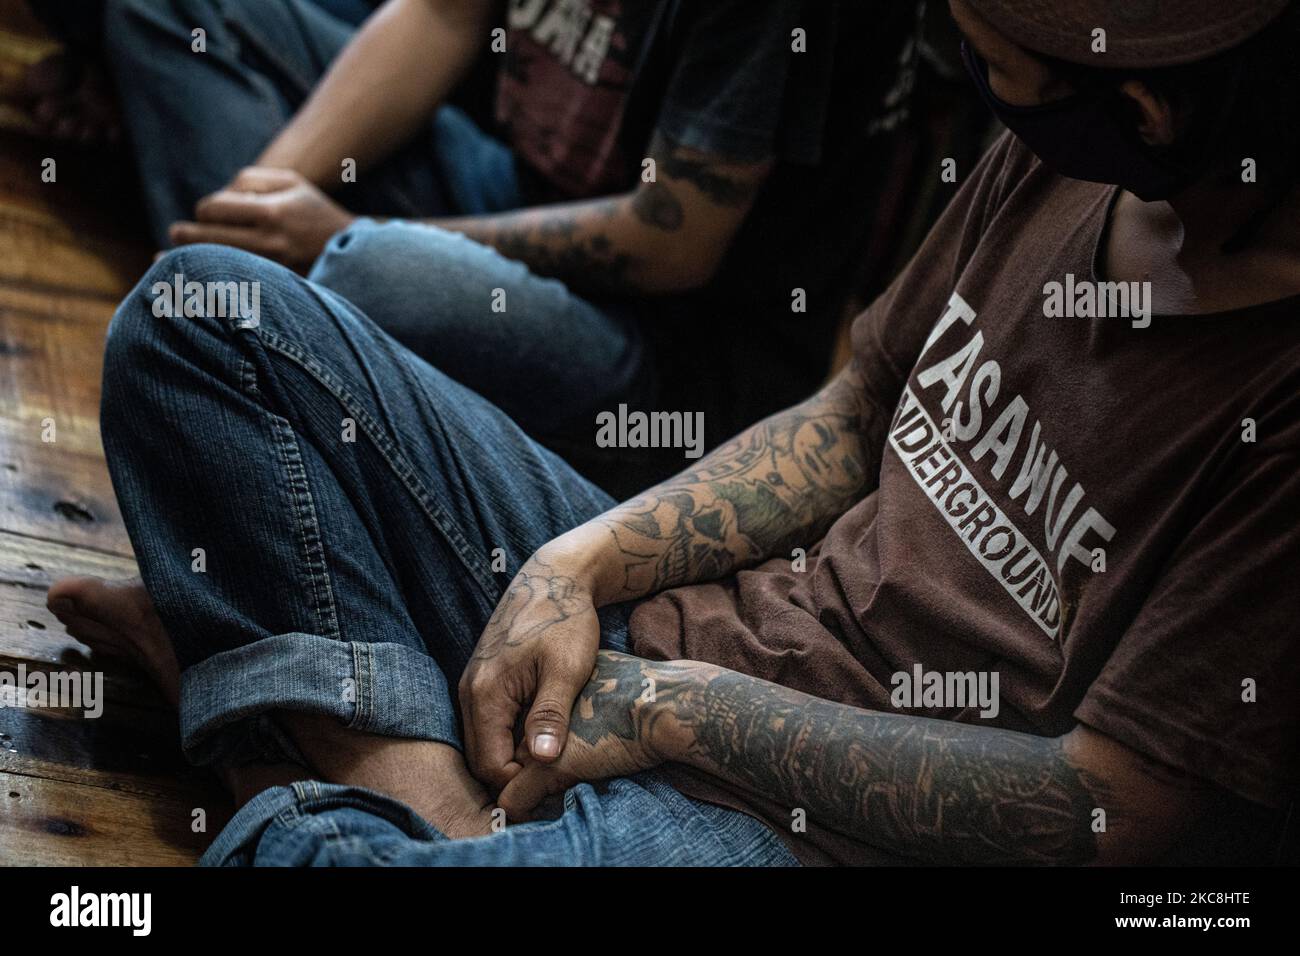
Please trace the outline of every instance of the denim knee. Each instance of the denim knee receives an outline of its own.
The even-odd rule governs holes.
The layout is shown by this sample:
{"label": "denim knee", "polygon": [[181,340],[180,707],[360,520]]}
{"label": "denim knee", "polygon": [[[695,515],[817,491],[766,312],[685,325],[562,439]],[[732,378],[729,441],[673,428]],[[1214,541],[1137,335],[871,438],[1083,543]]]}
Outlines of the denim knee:
{"label": "denim knee", "polygon": [[410,263],[402,241],[405,227],[398,223],[380,223],[370,219],[358,219],[353,224],[330,239],[309,273],[308,279],[332,290],[356,304],[369,292],[374,293],[393,288],[394,281],[403,278]]}
{"label": "denim knee", "polygon": [[[155,381],[164,375],[173,380],[178,364],[178,351],[184,349],[192,359],[195,351],[230,349],[233,331],[260,322],[263,284],[293,280],[290,273],[259,257],[227,246],[195,245],[165,252],[149,269],[117,309],[108,329],[104,356],[101,410],[105,422],[111,421],[121,402],[128,402],[138,414],[140,401],[161,399],[167,390],[141,387],[146,381]],[[185,282],[211,284],[223,307],[209,312],[206,306],[216,300],[205,293],[203,310],[186,308]],[[256,308],[241,311],[245,305]]]}
{"label": "denim knee", "polygon": [[[201,309],[187,308],[185,283],[191,281],[206,283],[234,282],[236,291],[242,283],[258,283],[257,302],[261,303],[260,287],[281,268],[258,256],[230,247],[214,245],[193,245],[167,251],[150,267],[118,307],[108,329],[106,347],[106,370],[115,369],[118,361],[131,359],[141,346],[157,345],[163,327],[210,323],[220,326],[222,317],[237,323],[241,318],[237,308],[239,301],[218,288],[221,308],[208,312],[207,305],[214,300],[205,292]],[[245,292],[245,301],[251,302],[251,297]],[[221,311],[234,314],[222,316]]]}
{"label": "denim knee", "polygon": [[308,276],[309,280],[327,288],[351,302],[366,314],[390,312],[395,301],[410,307],[432,304],[412,300],[413,290],[433,291],[432,284],[426,284],[427,276],[454,271],[472,241],[462,235],[426,225],[400,222],[381,223],[368,219],[360,219],[328,241]]}

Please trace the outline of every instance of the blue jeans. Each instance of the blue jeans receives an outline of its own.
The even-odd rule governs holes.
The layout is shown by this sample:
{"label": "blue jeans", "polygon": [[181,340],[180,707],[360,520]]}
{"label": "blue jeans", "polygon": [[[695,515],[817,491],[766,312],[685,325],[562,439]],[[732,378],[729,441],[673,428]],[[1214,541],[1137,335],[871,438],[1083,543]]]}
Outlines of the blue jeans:
{"label": "blue jeans", "polygon": [[[271,714],[284,709],[331,716],[349,729],[461,746],[453,689],[500,594],[525,559],[543,543],[611,506],[612,500],[523,433],[507,416],[394,341],[347,300],[258,257],[222,246],[191,246],[164,255],[122,304],[109,330],[104,369],[102,432],[113,482],[146,586],[173,642],[182,671],[180,717],[183,748],[196,763],[306,762]],[[568,793],[560,820],[527,824],[476,840],[447,841],[401,805],[364,790],[315,783],[272,789],[246,805],[214,845],[207,861],[238,863],[554,863],[788,863],[792,859],[768,827],[742,814],[687,799],[650,773],[598,787],[578,786]],[[259,282],[260,313],[255,324],[233,317],[157,317],[152,288],[177,276],[197,283]],[[626,648],[626,607],[601,610],[603,644]]]}
{"label": "blue jeans", "polygon": [[[361,222],[332,240],[311,273],[313,279],[350,299],[380,326],[450,376],[495,402],[534,434],[594,432],[594,414],[623,402],[640,406],[650,402],[656,379],[632,304],[588,300],[481,245],[424,224]],[[356,28],[325,10],[320,0],[105,0],[103,16],[105,57],[122,104],[141,179],[153,235],[163,248],[172,222],[191,218],[196,200],[227,184],[240,168],[252,163],[295,113]],[[494,213],[524,204],[513,153],[454,106],[444,106],[436,112],[428,131],[336,192],[336,198],[354,213],[403,219]],[[206,30],[206,54],[191,52],[192,29]]]}
{"label": "blue jeans", "polygon": [[[527,267],[457,233],[420,223],[360,221],[331,240],[308,276],[349,300],[389,334],[462,384],[487,397],[533,435],[554,435],[564,430],[579,431],[590,443],[595,413],[623,401],[637,407],[648,402],[654,383],[636,318],[631,309],[612,304],[596,305],[572,294],[561,281],[535,275]],[[505,311],[490,307],[499,293]]]}

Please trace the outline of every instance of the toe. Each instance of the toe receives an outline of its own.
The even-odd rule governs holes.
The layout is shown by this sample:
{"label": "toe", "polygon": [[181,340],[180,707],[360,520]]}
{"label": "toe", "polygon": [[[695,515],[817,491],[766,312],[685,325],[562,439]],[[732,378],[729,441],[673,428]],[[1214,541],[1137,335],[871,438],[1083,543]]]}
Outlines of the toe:
{"label": "toe", "polygon": [[92,620],[78,617],[71,620],[65,624],[67,633],[76,640],[86,645],[96,653],[111,656],[123,656],[125,650],[116,632]]}
{"label": "toe", "polygon": [[139,610],[128,589],[113,585],[97,577],[82,576],[61,579],[50,586],[47,596],[47,606],[66,626],[76,621],[90,621],[103,625],[109,629],[121,629],[134,624],[139,615]]}

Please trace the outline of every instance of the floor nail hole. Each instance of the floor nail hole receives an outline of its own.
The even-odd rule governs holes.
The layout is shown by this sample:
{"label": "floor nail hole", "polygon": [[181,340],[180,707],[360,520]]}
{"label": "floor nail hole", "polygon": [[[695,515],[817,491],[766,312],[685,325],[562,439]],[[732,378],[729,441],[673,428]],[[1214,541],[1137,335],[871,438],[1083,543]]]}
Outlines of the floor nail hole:
{"label": "floor nail hole", "polygon": [[95,519],[92,513],[82,505],[65,500],[57,502],[54,506],[54,510],[67,520],[83,524],[92,523]]}
{"label": "floor nail hole", "polygon": [[44,828],[47,833],[60,836],[84,836],[87,832],[83,826],[71,820],[58,818],[50,818],[45,821]]}

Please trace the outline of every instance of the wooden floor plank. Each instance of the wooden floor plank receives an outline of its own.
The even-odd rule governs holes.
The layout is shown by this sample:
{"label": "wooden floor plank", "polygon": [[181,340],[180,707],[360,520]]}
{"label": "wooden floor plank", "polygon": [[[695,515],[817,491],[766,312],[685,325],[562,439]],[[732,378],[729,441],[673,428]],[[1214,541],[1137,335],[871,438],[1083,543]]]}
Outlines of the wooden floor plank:
{"label": "wooden floor plank", "polygon": [[102,455],[94,452],[73,450],[68,442],[42,443],[39,422],[16,422],[0,418],[0,530],[130,556],[131,549]]}
{"label": "wooden floor plank", "polygon": [[[0,771],[0,865],[175,866],[193,864],[224,821],[225,807],[207,806]],[[206,832],[193,831],[194,810],[206,813]]]}
{"label": "wooden floor plank", "polygon": [[47,319],[52,321],[89,324],[97,328],[102,338],[118,301],[114,298],[41,289],[37,290],[26,289],[0,283],[0,316],[15,315]]}
{"label": "wooden floor plank", "polygon": [[[208,773],[188,766],[180,752],[176,715],[146,677],[126,660],[91,656],[44,607],[49,585],[64,575],[132,576],[136,569],[105,466],[98,428],[103,337],[115,306],[148,267],[152,252],[127,151],[58,144],[23,135],[32,129],[22,99],[26,68],[57,49],[21,0],[0,0],[0,670],[11,680],[0,683],[5,705],[0,707],[0,864],[191,864],[228,817],[229,800]],[[86,675],[102,679],[102,712],[88,717],[84,709],[38,706],[12,685],[17,675]],[[208,812],[206,832],[194,832],[190,824],[195,807]],[[42,178],[53,159],[53,181]]]}
{"label": "wooden floor plank", "polygon": [[0,583],[22,585],[43,590],[60,577],[72,575],[90,575],[112,580],[136,576],[137,570],[134,560],[125,556],[103,553],[60,543],[0,532]]}
{"label": "wooden floor plank", "polygon": [[[227,800],[210,773],[190,765],[181,754],[176,713],[166,708],[125,704],[107,682],[99,690],[93,671],[69,672],[60,667],[0,659],[0,669],[14,676],[15,683],[0,689],[5,705],[0,711],[0,770],[189,802],[199,798],[224,804]],[[85,694],[75,709],[44,706],[18,706],[25,698],[31,705],[38,702],[17,689],[18,677],[28,682],[60,676],[76,678]],[[70,687],[66,681],[44,685]],[[90,675],[89,682],[81,682],[82,675]]]}
{"label": "wooden floor plank", "polygon": [[[145,226],[142,203],[129,157],[124,151],[56,144],[9,130],[0,130],[0,230],[8,254],[0,257],[0,283],[61,293],[73,292],[117,301],[129,291],[148,267],[154,251]],[[48,159],[53,161],[53,182],[43,181]]]}
{"label": "wooden floor plank", "polygon": [[36,39],[43,38],[47,35],[44,26],[35,18],[29,6],[29,0],[0,0],[0,23],[4,24],[5,28],[19,35]]}
{"label": "wooden floor plank", "polygon": [[103,345],[111,308],[105,304],[98,313],[100,322],[90,321],[87,307],[57,309],[58,296],[46,297],[51,307],[32,312],[6,306],[15,296],[0,296],[0,379],[0,417],[39,427],[48,420],[55,426],[52,434],[40,433],[41,438],[51,437],[78,452],[100,453],[98,425]]}
{"label": "wooden floor plank", "polygon": [[0,281],[30,288],[66,291],[117,299],[125,295],[148,267],[151,257],[146,251],[132,254],[114,244],[52,225],[47,218],[10,205],[0,205],[0,232],[4,235],[8,254],[0,258]]}
{"label": "wooden floor plank", "polygon": [[25,73],[27,67],[58,51],[59,45],[47,36],[31,18],[28,10],[23,6],[24,0],[3,0],[0,6],[0,58],[0,98],[20,98],[26,91]]}

